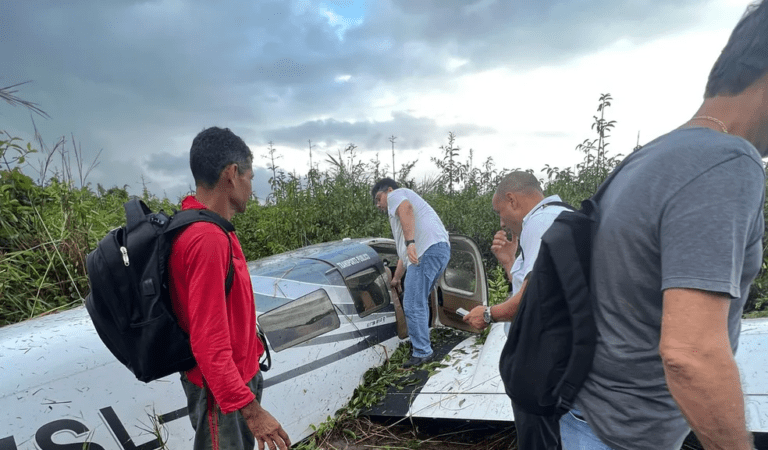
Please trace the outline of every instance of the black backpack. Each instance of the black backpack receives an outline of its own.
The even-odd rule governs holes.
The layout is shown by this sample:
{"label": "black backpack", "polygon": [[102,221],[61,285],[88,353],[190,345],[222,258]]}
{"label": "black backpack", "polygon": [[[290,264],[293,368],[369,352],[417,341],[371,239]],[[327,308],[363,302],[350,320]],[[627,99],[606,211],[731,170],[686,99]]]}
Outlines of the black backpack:
{"label": "black backpack", "polygon": [[574,400],[591,370],[597,339],[597,330],[593,315],[594,293],[591,276],[592,243],[599,223],[598,199],[613,178],[631,157],[630,156],[614,169],[592,197],[582,202],[580,210],[562,211],[542,237],[540,248],[499,362],[500,373],[506,392],[517,408],[529,413],[545,416],[560,416],[572,409]]}
{"label": "black backpack", "polygon": [[126,226],[111,231],[101,240],[95,250],[88,254],[86,263],[91,291],[86,298],[85,305],[100,338],[117,359],[135,374],[140,381],[149,382],[176,372],[189,370],[196,365],[187,334],[181,329],[173,312],[168,284],[167,267],[174,235],[192,223],[203,221],[217,224],[230,240],[230,258],[225,285],[227,296],[231,289],[234,276],[234,267],[229,232],[234,231],[234,225],[210,210],[183,210],[168,216],[162,211],[154,213],[139,199],[134,198],[124,204],[126,215]]}
{"label": "black backpack", "polygon": [[589,198],[582,203],[582,211],[562,211],[542,237],[540,249],[500,358],[499,367],[506,391],[516,407],[529,413],[541,415],[561,415],[571,409],[572,403],[591,368],[595,349],[597,332],[592,313],[593,294],[590,285],[591,242],[596,223],[596,204]]}

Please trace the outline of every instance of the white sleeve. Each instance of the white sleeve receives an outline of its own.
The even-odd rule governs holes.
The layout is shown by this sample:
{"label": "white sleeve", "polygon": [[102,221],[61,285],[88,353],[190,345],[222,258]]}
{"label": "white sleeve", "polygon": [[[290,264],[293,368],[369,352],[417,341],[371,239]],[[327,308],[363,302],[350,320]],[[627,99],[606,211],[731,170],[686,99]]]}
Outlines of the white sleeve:
{"label": "white sleeve", "polygon": [[406,198],[405,191],[402,189],[397,189],[390,192],[387,196],[387,206],[388,212],[390,216],[395,216],[398,207]]}

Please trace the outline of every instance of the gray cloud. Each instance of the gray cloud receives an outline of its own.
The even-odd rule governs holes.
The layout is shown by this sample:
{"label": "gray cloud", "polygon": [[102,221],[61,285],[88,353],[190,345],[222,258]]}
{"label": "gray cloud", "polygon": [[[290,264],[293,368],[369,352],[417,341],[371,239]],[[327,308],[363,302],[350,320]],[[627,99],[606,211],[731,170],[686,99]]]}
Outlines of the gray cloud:
{"label": "gray cloud", "polygon": [[[53,118],[37,123],[46,140],[74,134],[88,158],[103,148],[101,165],[90,180],[107,186],[126,184],[140,190],[142,175],[151,188],[174,197],[186,191],[191,181],[186,164],[177,166],[186,156],[192,137],[203,128],[212,125],[228,126],[248,142],[304,147],[308,138],[330,149],[353,141],[363,150],[388,150],[390,134],[398,136],[397,147],[403,149],[442,145],[448,130],[462,136],[495,132],[473,123],[438,126],[434,120],[396,112],[389,121],[365,120],[374,88],[407,83],[413,92],[439,87],[459,75],[500,67],[520,69],[563,62],[624,39],[641,42],[676,33],[695,23],[702,2],[657,0],[639,1],[587,0],[582,2],[482,0],[383,0],[365,3],[364,20],[335,23],[322,14],[321,1],[263,1],[231,0],[214,3],[194,0],[176,2],[79,0],[74,2],[0,0],[0,55],[4,55],[0,87],[33,79],[19,91],[23,98],[38,103]],[[32,133],[27,111],[0,104],[1,129]],[[342,13],[354,10],[352,0],[330,1]],[[446,63],[450,57],[468,61],[452,73]],[[336,81],[343,74],[352,77],[350,82]]]}
{"label": "gray cloud", "polygon": [[390,121],[362,121],[354,122],[331,119],[310,121],[294,126],[266,130],[262,133],[277,145],[289,145],[295,148],[303,148],[308,146],[307,140],[310,139],[317,144],[326,147],[344,146],[348,143],[354,143],[362,151],[372,151],[391,149],[390,136],[397,136],[395,141],[397,149],[415,149],[427,146],[439,146],[449,130],[458,135],[491,134],[493,129],[471,124],[454,124],[447,126],[439,126],[433,119],[416,117],[402,112],[394,112]]}

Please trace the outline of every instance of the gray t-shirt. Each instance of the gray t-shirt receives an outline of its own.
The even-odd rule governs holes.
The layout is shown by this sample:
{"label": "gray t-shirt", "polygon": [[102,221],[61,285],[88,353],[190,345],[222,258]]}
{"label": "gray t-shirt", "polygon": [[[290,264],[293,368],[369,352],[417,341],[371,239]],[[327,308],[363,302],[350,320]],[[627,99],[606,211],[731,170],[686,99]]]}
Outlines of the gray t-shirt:
{"label": "gray t-shirt", "polygon": [[728,321],[730,342],[735,353],[737,347],[742,310],[751,284],[762,263],[763,210],[765,174],[759,154],[751,144],[740,138],[722,134],[706,128],[688,128],[674,131],[651,142],[638,152],[629,156],[626,164],[608,185],[599,200],[601,218],[594,244],[593,265],[597,301],[595,316],[599,334],[593,368],[577,399],[577,406],[598,436],[614,449],[669,449],[689,432],[689,427],[668,390],[659,351],[663,290],[670,288],[691,288],[727,294],[732,298]]}

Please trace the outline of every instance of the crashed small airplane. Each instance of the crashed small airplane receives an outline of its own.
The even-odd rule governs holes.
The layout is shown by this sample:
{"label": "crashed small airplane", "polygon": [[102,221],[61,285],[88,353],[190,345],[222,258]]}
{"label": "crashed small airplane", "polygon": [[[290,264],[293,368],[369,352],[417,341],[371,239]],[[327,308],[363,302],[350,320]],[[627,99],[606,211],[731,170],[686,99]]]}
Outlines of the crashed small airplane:
{"label": "crashed small airplane", "polygon": [[[399,297],[389,287],[390,268],[398,262],[392,239],[351,239],[315,245],[249,263],[260,327],[265,331],[272,356],[272,368],[265,374],[263,405],[282,424],[294,443],[314,433],[311,426],[320,424],[349,401],[367,369],[381,365],[408,336]],[[100,340],[84,307],[77,308],[0,328],[0,450],[79,450],[87,443],[95,450],[142,450],[191,448],[193,435],[178,374],[145,384],[139,381],[114,358]],[[387,415],[478,421],[513,422],[513,414],[498,371],[499,355],[506,339],[503,324],[494,324],[484,344],[477,345],[474,335],[456,344],[450,351],[450,364],[445,364],[397,408],[388,410]],[[455,311],[459,308],[469,310],[488,301],[487,283],[479,250],[469,237],[452,236],[450,263],[431,296],[431,326],[472,331]],[[768,434],[768,319],[743,319],[740,345],[737,357],[746,398],[748,429]]]}

